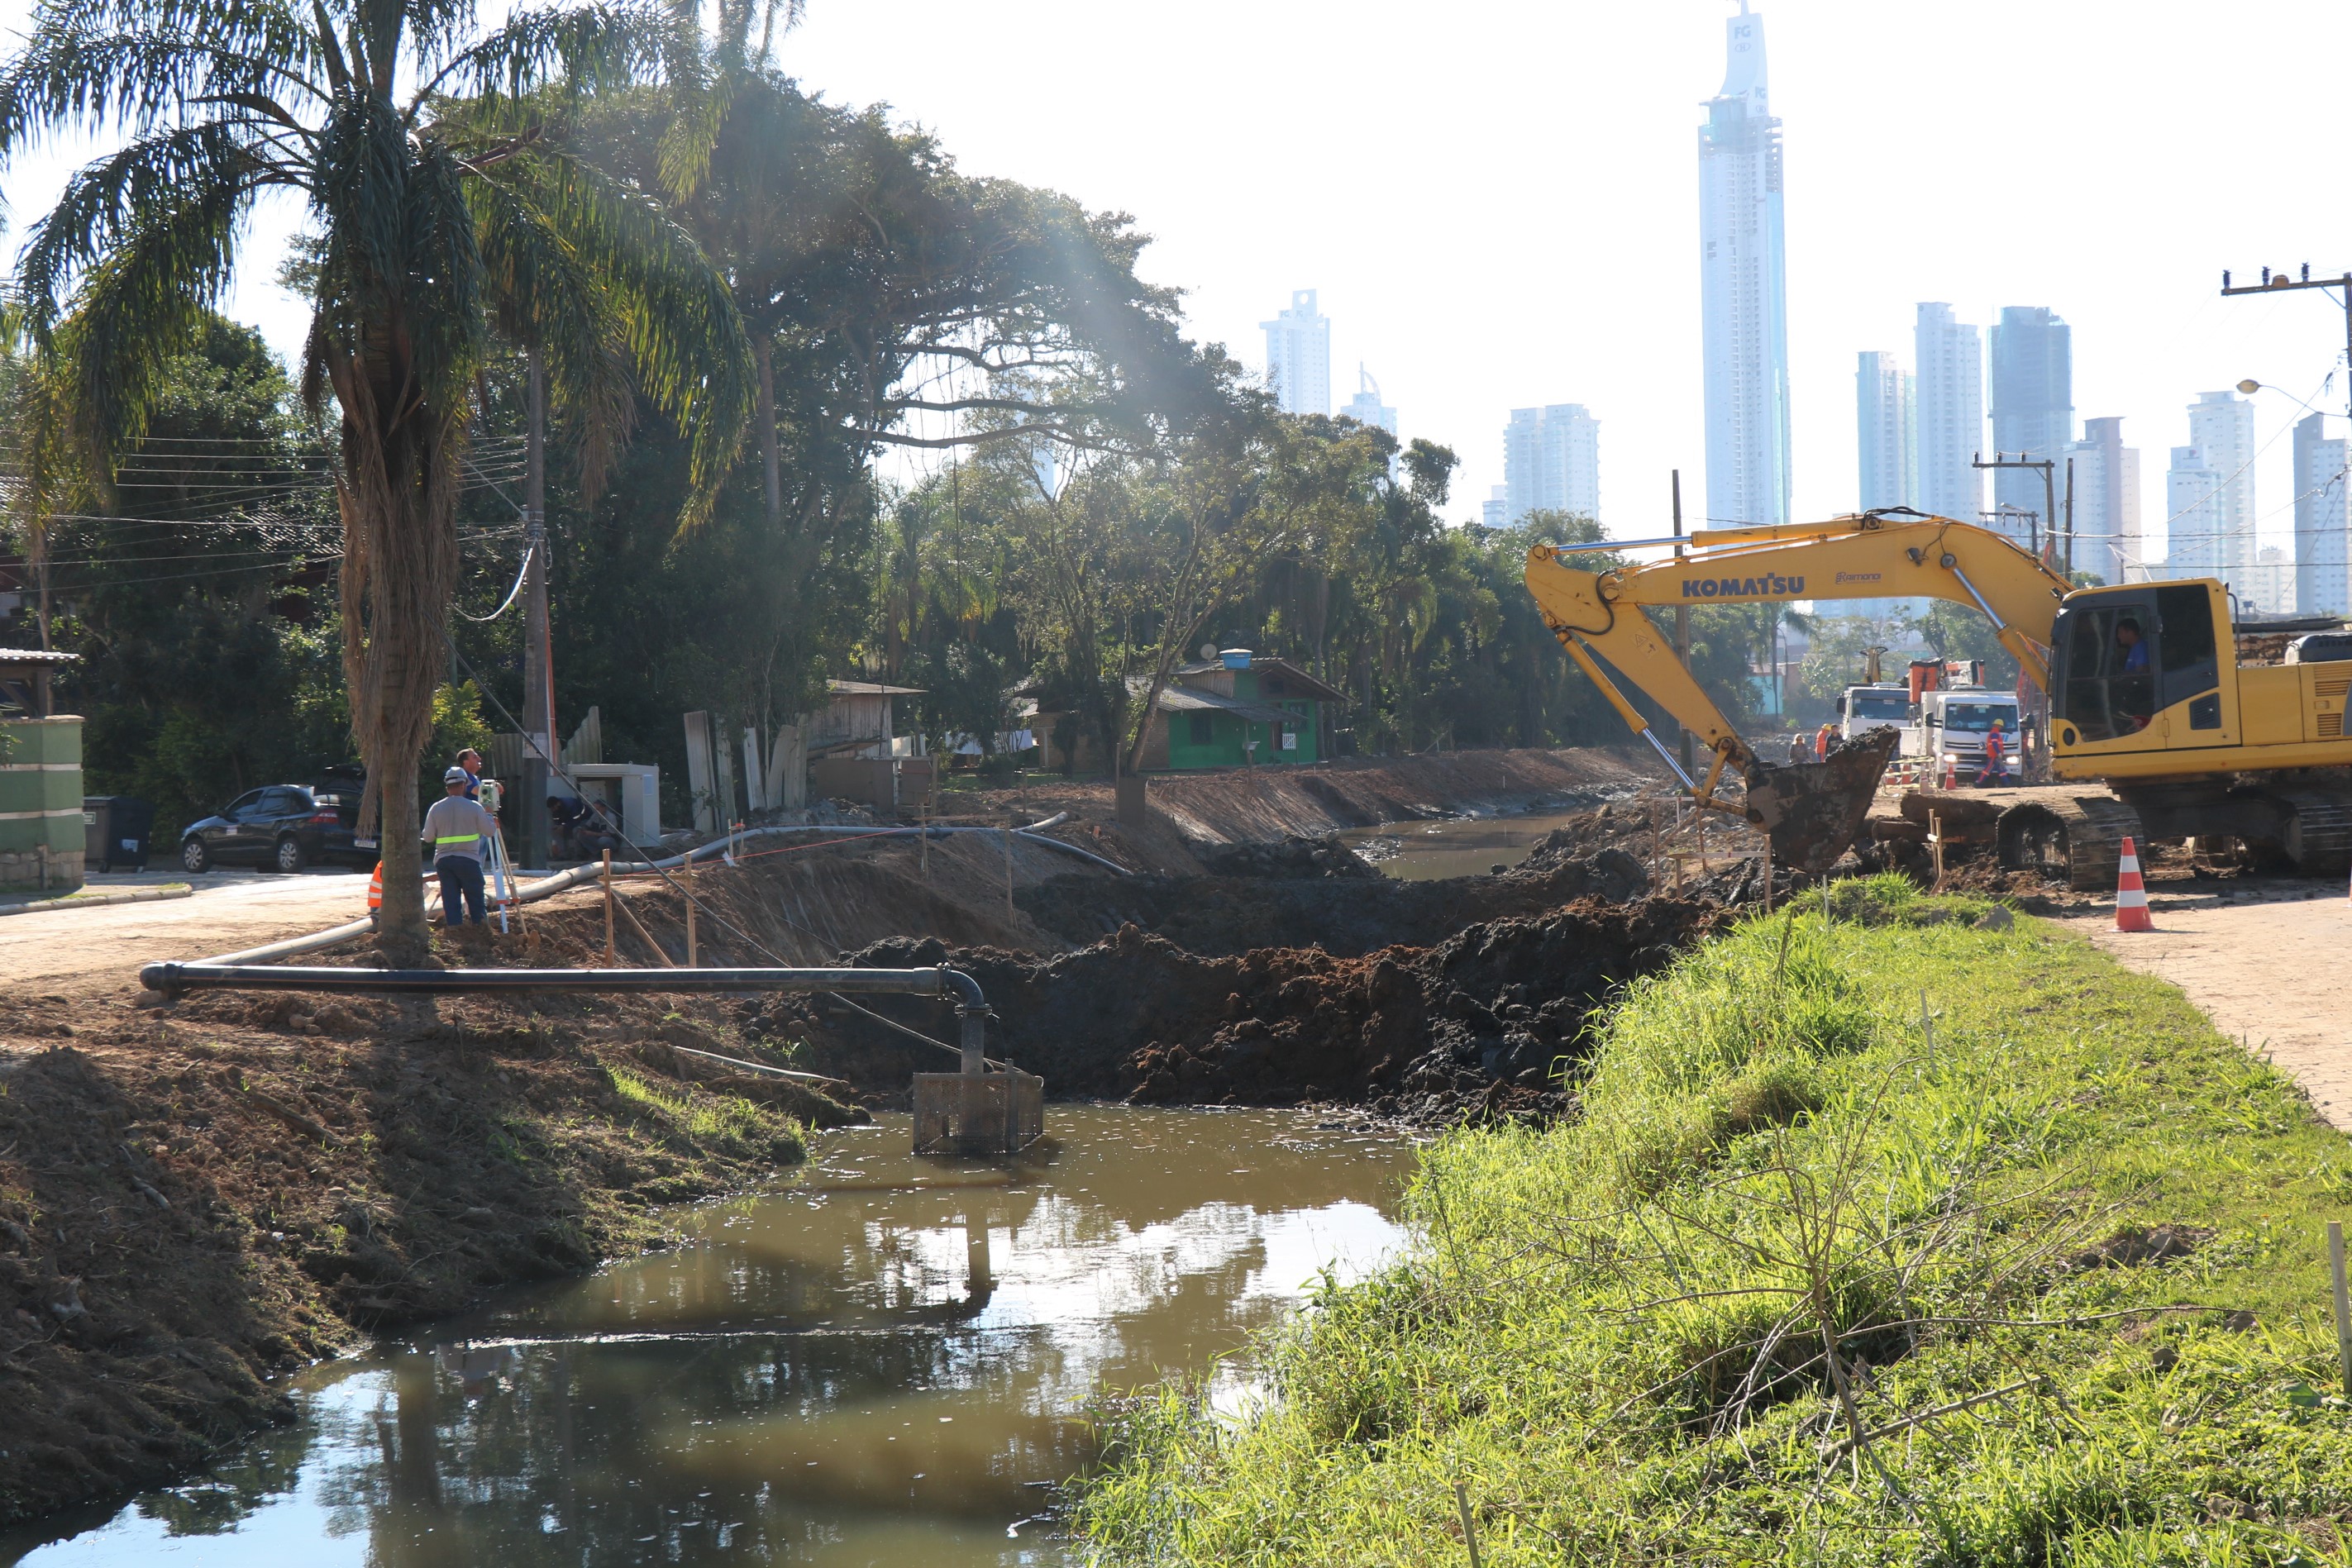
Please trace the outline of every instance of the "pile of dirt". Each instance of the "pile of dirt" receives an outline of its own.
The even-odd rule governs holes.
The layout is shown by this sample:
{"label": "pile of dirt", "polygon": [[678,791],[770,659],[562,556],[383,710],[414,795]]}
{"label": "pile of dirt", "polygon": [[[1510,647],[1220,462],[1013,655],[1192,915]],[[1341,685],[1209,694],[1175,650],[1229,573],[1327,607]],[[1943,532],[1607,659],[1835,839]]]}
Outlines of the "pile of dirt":
{"label": "pile of dirt", "polygon": [[[787,1082],[728,1073],[722,1084],[681,1043],[736,1055],[757,1050],[727,1024],[723,1003],[671,998],[402,1001],[288,994],[203,994],[167,1007],[135,1006],[131,994],[0,998],[0,1522],[155,1483],[204,1460],[289,1408],[265,1379],[392,1324],[459,1311],[496,1287],[574,1272],[660,1233],[659,1206],[748,1186],[803,1157],[798,1124],[862,1115]],[[557,960],[543,934],[537,956],[518,938],[449,956],[489,964]]]}
{"label": "pile of dirt", "polygon": [[1383,874],[1335,834],[1293,835],[1270,842],[1203,847],[1197,857],[1205,872],[1218,877],[1379,879]]}
{"label": "pile of dirt", "polygon": [[[1536,914],[1480,922],[1429,946],[1391,946],[1351,957],[1312,947],[1260,947],[1234,956],[1203,956],[1133,925],[1079,952],[1043,959],[995,949],[951,949],[936,940],[880,942],[849,956],[863,967],[955,966],[978,979],[992,1006],[990,1053],[1045,1078],[1049,1096],[1167,1103],[1352,1103],[1397,1118],[1433,1124],[1499,1116],[1545,1120],[1566,1110],[1563,1084],[1585,1054],[1587,1019],[1620,985],[1658,968],[1710,928],[1720,913],[1714,905],[1665,898],[1626,904],[1586,899]],[[903,1095],[909,1071],[938,1070],[940,1060],[896,1033],[818,1002],[780,998],[746,1021],[751,1031],[802,1042],[796,1059],[877,1091]],[[866,1003],[909,1026],[942,1034],[949,1025],[943,1008],[896,999]]]}
{"label": "pile of dirt", "polygon": [[1606,848],[1597,854],[1559,859],[1500,875],[1410,882],[1344,873],[1319,876],[1070,878],[1047,883],[1021,894],[1018,904],[1030,920],[1076,946],[1135,925],[1200,956],[1233,956],[1261,948],[1319,948],[1349,957],[1394,945],[1432,946],[1471,925],[1508,917],[1526,917],[1584,898],[1620,903],[1643,896],[1651,883],[1641,862],[1622,852]]}

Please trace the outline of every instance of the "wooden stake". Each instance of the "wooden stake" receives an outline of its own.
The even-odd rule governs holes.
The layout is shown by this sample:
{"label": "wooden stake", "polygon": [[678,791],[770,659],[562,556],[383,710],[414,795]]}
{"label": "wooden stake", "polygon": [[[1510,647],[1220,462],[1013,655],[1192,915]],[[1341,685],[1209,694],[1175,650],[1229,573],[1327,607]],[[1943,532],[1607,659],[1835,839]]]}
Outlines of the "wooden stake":
{"label": "wooden stake", "polygon": [[1940,893],[1945,876],[1944,846],[1940,827],[1940,813],[1931,812],[1929,841],[1933,857],[1934,884],[1930,892]]}
{"label": "wooden stake", "polygon": [[617,957],[614,924],[614,895],[611,852],[606,848],[602,853],[602,882],[604,892],[605,956],[608,967],[617,967]]}
{"label": "wooden stake", "polygon": [[2340,1362],[2346,1397],[2352,1400],[2352,1291],[2347,1291],[2346,1252],[2343,1228],[2340,1221],[2329,1221],[2327,1231]]}
{"label": "wooden stake", "polygon": [[1013,899],[1013,834],[1012,823],[1015,819],[1009,817],[1003,836],[1007,910],[1009,917],[1015,913]]}
{"label": "wooden stake", "polygon": [[929,883],[929,799],[927,794],[919,806],[919,821],[920,826],[919,851],[920,874],[927,886]]}
{"label": "wooden stake", "polygon": [[1927,990],[1921,989],[1922,1023],[1926,1059],[1928,1066],[1932,1071],[1935,1060],[1935,1048],[1932,1025],[1933,1020],[1929,1007]]}
{"label": "wooden stake", "polygon": [[1454,1487],[1459,1518],[1462,1526],[1471,1568],[1483,1568],[1480,1548],[1467,1495],[1466,1483],[1457,1480]]}
{"label": "wooden stake", "polygon": [[684,868],[684,882],[686,895],[685,918],[688,953],[687,967],[698,968],[698,920],[695,889],[694,862],[689,854]]}

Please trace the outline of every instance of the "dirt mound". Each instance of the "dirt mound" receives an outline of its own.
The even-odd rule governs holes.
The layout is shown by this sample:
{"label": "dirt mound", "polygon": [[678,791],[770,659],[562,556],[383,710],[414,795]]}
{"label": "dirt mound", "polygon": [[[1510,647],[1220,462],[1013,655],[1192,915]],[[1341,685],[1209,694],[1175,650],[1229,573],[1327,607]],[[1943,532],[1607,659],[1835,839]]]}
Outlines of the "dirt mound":
{"label": "dirt mound", "polygon": [[1225,877],[1292,878],[1380,878],[1382,873],[1334,834],[1310,836],[1292,835],[1277,841],[1204,847],[1197,856],[1203,869],[1212,875]]}
{"label": "dirt mound", "polygon": [[1604,849],[1596,854],[1553,858],[1543,864],[1498,875],[1413,882],[1343,873],[1320,876],[1064,878],[1023,892],[1018,904],[1029,919],[1073,946],[1094,942],[1130,925],[1157,935],[1198,956],[1233,956],[1261,948],[1319,948],[1351,957],[1390,946],[1431,946],[1472,925],[1509,917],[1525,917],[1584,898],[1621,903],[1642,896],[1651,885],[1642,863],[1620,850]]}
{"label": "dirt mound", "polygon": [[[1044,960],[995,949],[950,949],[938,941],[883,941],[852,956],[852,963],[880,967],[951,964],[977,978],[992,1005],[990,1053],[1045,1077],[1050,1096],[1169,1103],[1285,1105],[1345,1101],[1395,1116],[1435,1122],[1493,1115],[1548,1118],[1565,1108],[1556,1064],[1583,1059],[1587,1019],[1619,985],[1663,966],[1710,926],[1719,912],[1708,904],[1661,898],[1628,904],[1590,899],[1538,914],[1478,923],[1432,946],[1393,946],[1351,957],[1310,947],[1263,947],[1237,956],[1202,956],[1131,925],[1094,946]],[[824,1005],[780,999],[759,1019],[756,1029],[809,1039],[807,1061],[826,1071],[902,1093],[908,1070],[940,1065],[920,1045]],[[876,1001],[877,1009],[937,1034],[947,1026],[929,1004]]]}

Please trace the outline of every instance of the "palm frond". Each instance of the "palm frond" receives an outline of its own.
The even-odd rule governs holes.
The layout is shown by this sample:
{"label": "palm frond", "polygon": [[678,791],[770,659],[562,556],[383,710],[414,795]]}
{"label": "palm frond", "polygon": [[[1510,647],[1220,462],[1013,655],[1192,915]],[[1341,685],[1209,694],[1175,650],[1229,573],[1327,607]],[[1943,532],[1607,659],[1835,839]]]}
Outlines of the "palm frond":
{"label": "palm frond", "polygon": [[153,213],[177,206],[187,191],[261,184],[269,172],[229,128],[215,123],[173,130],[133,143],[82,169],[70,179],[52,211],[36,225],[18,260],[16,287],[27,329],[46,338],[79,276],[131,240]]}
{"label": "palm frond", "polygon": [[640,390],[688,438],[690,492],[681,511],[680,532],[690,531],[706,519],[743,444],[756,382],[749,342],[725,283],[693,240],[655,204],[562,152],[548,152],[499,165],[490,175],[510,188],[609,292]]}
{"label": "palm frond", "polygon": [[676,21],[658,8],[644,5],[595,5],[517,14],[499,29],[448,59],[414,95],[406,116],[413,124],[423,108],[437,95],[454,94],[476,100],[475,112],[498,100],[519,101],[551,85],[565,95],[646,81],[674,51]]}
{"label": "palm frond", "polygon": [[231,94],[284,95],[318,92],[310,69],[316,62],[309,31],[278,5],[228,6],[236,25],[226,25],[217,16],[205,27],[179,30],[152,24],[116,34],[94,34],[64,26],[49,26],[41,13],[25,49],[0,70],[0,154],[13,152],[46,131],[101,131],[113,125],[140,136],[204,100]]}

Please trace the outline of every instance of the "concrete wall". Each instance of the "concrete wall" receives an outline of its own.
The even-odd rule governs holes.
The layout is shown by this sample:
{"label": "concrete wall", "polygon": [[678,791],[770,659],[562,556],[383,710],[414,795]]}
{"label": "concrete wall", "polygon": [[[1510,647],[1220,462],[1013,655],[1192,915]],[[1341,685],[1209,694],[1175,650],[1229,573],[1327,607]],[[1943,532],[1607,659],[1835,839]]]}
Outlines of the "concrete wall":
{"label": "concrete wall", "polygon": [[0,889],[68,891],[83,883],[85,835],[82,810],[82,719],[77,716],[0,721]]}

